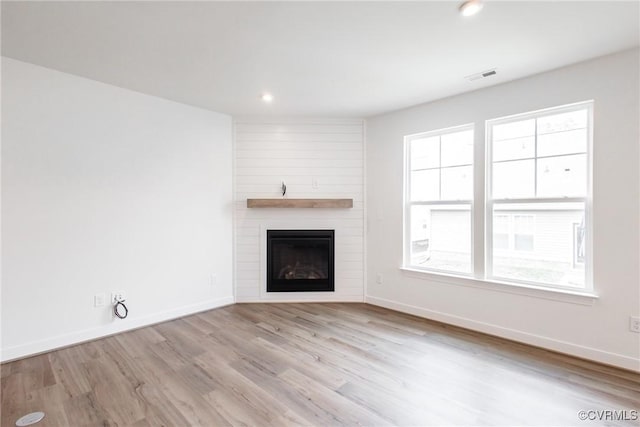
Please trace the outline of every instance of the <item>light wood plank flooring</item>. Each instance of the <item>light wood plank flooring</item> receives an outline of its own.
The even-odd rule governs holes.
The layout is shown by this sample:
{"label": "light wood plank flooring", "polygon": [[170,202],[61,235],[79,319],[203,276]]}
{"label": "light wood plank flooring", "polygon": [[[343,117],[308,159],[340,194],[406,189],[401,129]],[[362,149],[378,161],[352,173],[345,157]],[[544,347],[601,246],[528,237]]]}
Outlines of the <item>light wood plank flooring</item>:
{"label": "light wood plank flooring", "polygon": [[46,411],[46,418],[37,426],[121,426],[332,425],[505,425],[638,426],[638,420],[582,421],[577,417],[580,410],[621,411],[616,417],[633,418],[633,410],[640,410],[640,375],[530,347],[368,305],[366,304],[238,304],[2,365],[2,426],[13,426],[19,416],[38,410]]}

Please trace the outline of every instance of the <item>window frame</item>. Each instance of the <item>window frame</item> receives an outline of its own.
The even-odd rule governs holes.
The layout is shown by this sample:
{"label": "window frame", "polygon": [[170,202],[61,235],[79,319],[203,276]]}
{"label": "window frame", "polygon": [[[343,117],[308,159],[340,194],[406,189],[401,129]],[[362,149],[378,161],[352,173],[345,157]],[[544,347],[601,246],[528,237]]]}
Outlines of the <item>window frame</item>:
{"label": "window frame", "polygon": [[[484,174],[485,178],[484,193],[485,214],[484,229],[484,279],[515,285],[526,285],[557,290],[593,292],[593,278],[592,271],[593,267],[592,228],[592,181],[593,169],[592,165],[593,137],[593,112],[594,100],[580,102],[502,117],[485,121],[485,161]],[[492,153],[493,144],[492,135],[493,127],[502,124],[529,119],[536,119],[546,116],[571,112],[585,109],[587,113],[586,180],[586,187],[585,196],[577,197],[539,197],[494,199],[492,195],[493,184],[492,179],[493,168]],[[583,203],[585,219],[585,278],[584,287],[579,288],[551,283],[522,280],[493,275],[493,210],[495,205],[504,204],[542,204],[544,203],[562,204],[567,203]],[[534,171],[537,174],[537,145],[538,133],[536,128],[534,153],[535,157]],[[537,175],[533,178],[537,188]],[[557,156],[540,156],[544,158]]]}
{"label": "window frame", "polygon": [[[474,223],[475,201],[475,155],[476,151],[475,140],[476,131],[474,122],[466,124],[412,134],[404,136],[404,148],[403,213],[403,268],[430,273],[466,277],[475,278],[475,264],[474,241],[475,236]],[[473,146],[471,164],[467,165],[445,166],[445,168],[464,166],[471,166],[471,199],[466,200],[411,201],[411,187],[412,183],[411,176],[411,142],[418,139],[424,139],[436,136],[441,137],[448,134],[462,132],[469,129],[472,133]],[[467,272],[463,272],[426,267],[411,264],[411,206],[439,206],[462,205],[468,205],[470,217],[470,252],[469,265],[471,269]],[[439,192],[440,198],[442,194],[442,164],[438,166],[440,175]],[[440,159],[442,156],[441,149],[443,141],[440,141]]]}

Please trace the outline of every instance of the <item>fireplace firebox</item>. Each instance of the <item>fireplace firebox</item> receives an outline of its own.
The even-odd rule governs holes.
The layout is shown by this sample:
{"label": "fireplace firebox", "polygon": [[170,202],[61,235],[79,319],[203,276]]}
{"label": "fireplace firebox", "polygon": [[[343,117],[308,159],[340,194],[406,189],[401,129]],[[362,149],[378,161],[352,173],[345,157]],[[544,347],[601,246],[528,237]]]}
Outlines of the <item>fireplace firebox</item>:
{"label": "fireplace firebox", "polygon": [[323,291],[330,292],[334,291],[334,230],[267,230],[267,292],[314,292]]}

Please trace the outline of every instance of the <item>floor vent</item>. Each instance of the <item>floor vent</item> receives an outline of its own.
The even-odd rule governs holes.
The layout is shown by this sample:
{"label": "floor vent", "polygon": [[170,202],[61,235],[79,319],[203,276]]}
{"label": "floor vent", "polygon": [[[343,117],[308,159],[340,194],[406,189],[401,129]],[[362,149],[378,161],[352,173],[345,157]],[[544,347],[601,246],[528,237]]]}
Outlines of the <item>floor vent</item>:
{"label": "floor vent", "polygon": [[39,422],[45,417],[45,413],[43,412],[33,412],[22,417],[16,421],[15,425],[18,427],[22,427],[29,426],[35,424]]}

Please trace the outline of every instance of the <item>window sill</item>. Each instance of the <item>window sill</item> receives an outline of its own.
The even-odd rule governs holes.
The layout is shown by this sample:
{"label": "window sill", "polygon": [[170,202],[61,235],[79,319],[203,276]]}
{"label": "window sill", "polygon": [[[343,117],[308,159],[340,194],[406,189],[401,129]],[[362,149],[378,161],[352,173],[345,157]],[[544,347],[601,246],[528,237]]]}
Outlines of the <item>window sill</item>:
{"label": "window sill", "polygon": [[594,301],[600,297],[596,294],[588,291],[568,290],[562,289],[541,287],[524,284],[504,282],[492,280],[480,279],[443,273],[439,273],[420,270],[404,267],[399,268],[405,276],[438,283],[442,284],[471,287],[476,288],[537,298],[583,305],[593,305]]}

